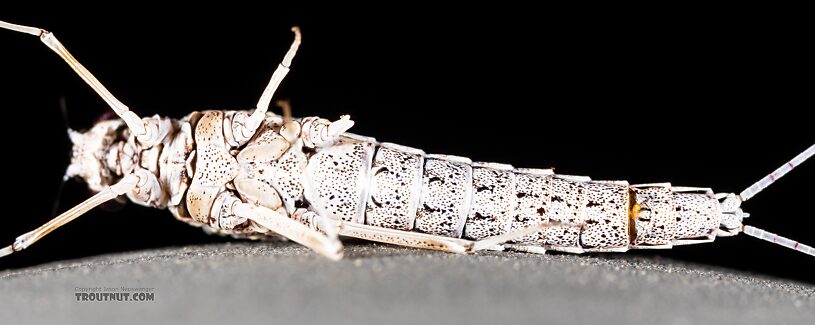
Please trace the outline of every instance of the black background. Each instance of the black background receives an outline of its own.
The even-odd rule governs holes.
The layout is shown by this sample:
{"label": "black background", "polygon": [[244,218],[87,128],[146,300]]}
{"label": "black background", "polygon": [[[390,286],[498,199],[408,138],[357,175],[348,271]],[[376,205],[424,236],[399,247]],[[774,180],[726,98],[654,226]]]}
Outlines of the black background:
{"label": "black background", "polygon": [[[595,179],[624,179],[634,183],[671,181],[674,185],[711,186],[718,192],[738,192],[815,142],[811,121],[811,40],[802,21],[769,11],[742,12],[735,8],[714,12],[703,9],[676,12],[659,8],[645,15],[623,8],[580,8],[576,10],[487,7],[442,11],[435,7],[298,10],[288,8],[229,10],[218,7],[170,11],[162,7],[127,8],[97,13],[50,8],[0,13],[1,20],[49,29],[112,93],[142,116],[157,114],[180,117],[193,110],[252,108],[291,41],[290,26],[302,27],[303,44],[276,98],[290,98],[297,116],[317,115],[330,118],[349,113],[357,123],[351,131],[437,153],[468,156],[474,160],[504,162],[519,167],[556,167],[559,173],[591,176]],[[0,107],[3,113],[3,184],[7,193],[0,218],[0,240],[10,244],[16,236],[47,221],[71,149],[59,111],[59,96],[66,97],[71,128],[85,129],[109,109],[57,56],[33,37],[0,30]],[[53,261],[112,252],[227,240],[211,236],[175,220],[169,213],[129,204],[118,212],[95,210],[24,251],[0,260],[0,268],[15,268]],[[813,282],[814,258],[743,235],[709,244],[629,253],[695,262]],[[753,216],[745,222],[813,245],[815,164],[810,161],[743,206]],[[83,183],[71,181],[62,196],[60,212],[90,195]]]}

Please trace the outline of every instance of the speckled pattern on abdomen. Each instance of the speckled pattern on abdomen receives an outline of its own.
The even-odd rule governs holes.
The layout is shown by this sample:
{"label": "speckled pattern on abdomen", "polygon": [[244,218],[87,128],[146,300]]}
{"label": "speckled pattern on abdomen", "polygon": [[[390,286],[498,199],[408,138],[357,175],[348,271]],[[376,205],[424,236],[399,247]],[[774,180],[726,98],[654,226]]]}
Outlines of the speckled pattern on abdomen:
{"label": "speckled pattern on abdomen", "polygon": [[[556,175],[545,169],[516,169],[508,165],[472,162],[467,158],[443,155],[426,155],[420,150],[388,143],[380,144],[371,138],[352,136],[331,147],[321,149],[308,160],[306,198],[316,211],[329,217],[380,227],[476,240],[551,221],[564,223],[537,234],[518,239],[515,243],[577,253],[588,251],[623,251],[636,245],[651,246],[691,239],[709,238],[718,226],[718,205],[708,194],[677,191],[672,191],[669,185],[661,189],[649,189],[631,186],[624,182],[594,181],[587,177]],[[632,220],[631,209],[635,203],[643,205],[649,214],[642,214],[642,226],[635,229],[637,220]],[[668,215],[679,219],[668,223]],[[671,203],[672,212],[665,211]],[[637,231],[647,232],[637,236]]]}

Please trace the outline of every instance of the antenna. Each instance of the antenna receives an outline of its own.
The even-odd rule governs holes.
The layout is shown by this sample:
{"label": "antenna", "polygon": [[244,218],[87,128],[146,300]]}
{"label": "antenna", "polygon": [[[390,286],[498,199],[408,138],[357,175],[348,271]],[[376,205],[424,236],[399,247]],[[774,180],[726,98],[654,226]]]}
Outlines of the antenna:
{"label": "antenna", "polygon": [[[774,171],[761,179],[740,193],[739,197],[743,203],[768,187],[796,167],[800,165],[815,154],[815,144],[802,152],[791,160]],[[742,231],[748,235],[757,238],[813,256],[815,256],[815,248],[761,229],[748,225],[744,225]]]}
{"label": "antenna", "polygon": [[804,162],[815,154],[815,144],[814,144],[805,150],[788,162],[775,170],[741,192],[739,196],[742,202],[746,201],[773,184],[773,183]]}
{"label": "antenna", "polygon": [[758,228],[750,226],[743,226],[743,232],[748,235],[757,238],[785,247],[810,255],[815,257],[815,248],[798,242]]}

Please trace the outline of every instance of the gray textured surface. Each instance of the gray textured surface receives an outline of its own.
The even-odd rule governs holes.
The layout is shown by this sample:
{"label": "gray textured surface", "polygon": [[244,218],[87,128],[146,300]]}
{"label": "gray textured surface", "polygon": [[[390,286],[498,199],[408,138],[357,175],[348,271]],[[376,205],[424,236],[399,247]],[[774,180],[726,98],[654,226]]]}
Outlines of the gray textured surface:
{"label": "gray textured surface", "polygon": [[[112,321],[126,321],[130,323],[219,323],[230,322],[292,324],[338,323],[347,324],[508,323],[644,323],[667,324],[811,324],[815,323],[815,286],[773,279],[762,278],[665,260],[621,255],[604,255],[597,257],[491,252],[470,256],[456,255],[370,244],[347,246],[346,259],[331,263],[296,245],[276,243],[230,243],[115,254],[0,272],[0,314],[5,325],[44,321],[82,324]],[[74,287],[155,287],[155,302],[76,302]]]}

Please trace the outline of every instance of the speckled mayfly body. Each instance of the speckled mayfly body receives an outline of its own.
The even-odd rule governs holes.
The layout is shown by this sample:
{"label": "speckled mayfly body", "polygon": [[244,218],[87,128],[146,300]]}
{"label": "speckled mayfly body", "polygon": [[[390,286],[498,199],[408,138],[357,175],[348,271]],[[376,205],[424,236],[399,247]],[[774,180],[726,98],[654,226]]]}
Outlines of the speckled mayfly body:
{"label": "speckled mayfly body", "polygon": [[293,28],[295,39],[254,109],[243,111],[214,110],[191,113],[179,119],[156,116],[141,118],[116,98],[64,48],[52,33],[42,29],[1,22],[1,28],[37,36],[102,97],[120,119],[101,121],[85,132],[69,131],[74,150],[65,176],[82,178],[97,194],[38,228],[18,237],[12,245],[0,249],[0,257],[19,251],[105,201],[124,195],[137,204],[168,210],[178,219],[211,232],[245,238],[283,237],[298,242],[333,260],[343,257],[340,235],[399,245],[461,253],[508,249],[539,253],[551,250],[573,253],[594,252],[622,252],[632,249],[663,249],[678,245],[696,244],[743,233],[815,256],[813,248],[742,223],[747,216],[739,206],[814,154],[815,144],[740,194],[716,193],[706,187],[679,187],[666,183],[632,185],[622,181],[596,181],[584,176],[557,175],[548,169],[517,168],[499,163],[474,162],[464,157],[424,153],[420,150],[348,133],[354,122],[347,115],[333,121],[317,117],[293,118],[287,113],[281,116],[268,111],[274,92],[288,72],[301,40],[299,28]]}

